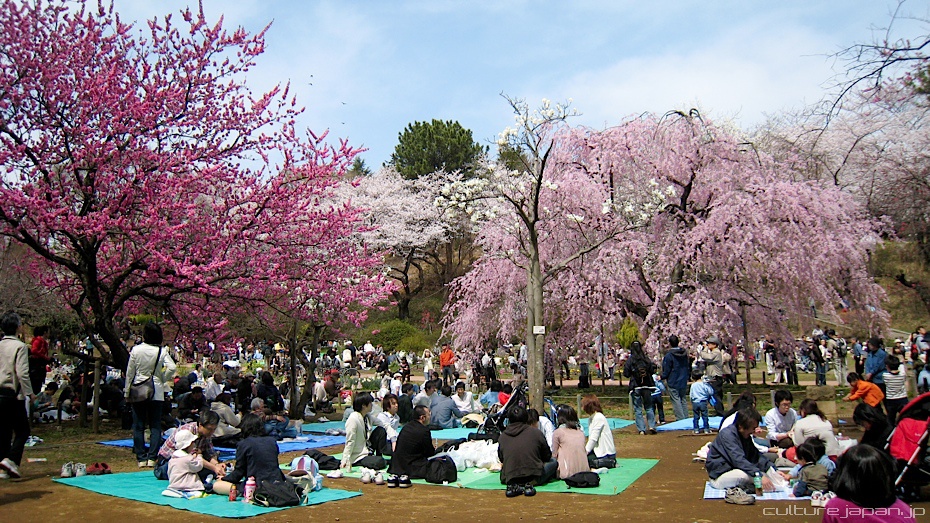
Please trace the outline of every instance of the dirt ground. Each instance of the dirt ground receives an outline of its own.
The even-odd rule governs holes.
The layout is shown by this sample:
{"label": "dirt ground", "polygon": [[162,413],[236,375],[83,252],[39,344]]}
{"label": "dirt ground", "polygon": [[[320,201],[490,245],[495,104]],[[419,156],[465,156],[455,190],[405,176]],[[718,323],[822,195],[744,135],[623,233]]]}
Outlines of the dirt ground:
{"label": "dirt ground", "polygon": [[[705,473],[701,464],[693,463],[691,454],[711,437],[678,432],[641,436],[630,427],[615,433],[619,457],[659,458],[660,462],[630,487],[617,496],[541,493],[533,498],[506,499],[503,491],[483,491],[418,485],[402,490],[373,485],[364,485],[354,479],[326,480],[326,487],[361,491],[364,496],[310,507],[300,507],[249,519],[258,522],[323,521],[365,522],[370,521],[534,521],[539,520],[612,521],[628,517],[638,522],[741,522],[766,520],[798,522],[822,520],[807,503],[761,502],[753,506],[738,506],[702,499]],[[106,460],[116,472],[137,470],[130,450],[95,445],[94,441],[127,437],[129,432],[109,428],[103,436],[66,429],[62,434],[52,426],[41,426],[34,432],[47,442],[27,449],[25,458],[45,457],[48,462],[23,463],[24,479],[0,482],[0,521],[22,523],[30,522],[99,521],[112,517],[122,521],[170,522],[185,521],[220,521],[224,519],[97,494],[52,482],[64,461],[75,460],[87,463]],[[912,505],[930,511],[930,490],[924,489],[924,501]],[[340,452],[341,447],[323,450],[332,454]],[[297,454],[282,455],[282,462]],[[854,438],[859,435],[851,429],[848,434]],[[930,516],[923,516],[919,521],[930,521]],[[768,515],[775,509],[780,515]]]}

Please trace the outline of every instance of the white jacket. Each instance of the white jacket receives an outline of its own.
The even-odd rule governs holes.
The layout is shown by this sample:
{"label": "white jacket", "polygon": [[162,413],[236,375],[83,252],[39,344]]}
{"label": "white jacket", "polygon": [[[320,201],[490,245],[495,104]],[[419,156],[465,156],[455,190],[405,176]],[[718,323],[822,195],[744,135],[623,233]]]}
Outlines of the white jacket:
{"label": "white jacket", "polygon": [[352,412],[346,420],[346,441],[341,464],[341,468],[346,468],[352,465],[360,459],[370,454],[367,447],[368,433],[365,422],[361,414],[357,412]]}
{"label": "white jacket", "polygon": [[594,451],[595,456],[599,458],[609,455],[615,455],[616,453],[613,437],[606,418],[601,412],[595,412],[590,418],[588,431],[589,435],[585,450],[588,452]]}
{"label": "white jacket", "polygon": [[[161,349],[161,359],[156,363],[159,351],[159,347],[143,343],[132,348],[127,368],[124,396],[128,398],[131,384],[140,384],[152,377],[154,384],[154,401],[165,401],[165,391],[171,388],[170,380],[174,375],[177,368],[167,349]],[[152,372],[154,368],[154,376]]]}

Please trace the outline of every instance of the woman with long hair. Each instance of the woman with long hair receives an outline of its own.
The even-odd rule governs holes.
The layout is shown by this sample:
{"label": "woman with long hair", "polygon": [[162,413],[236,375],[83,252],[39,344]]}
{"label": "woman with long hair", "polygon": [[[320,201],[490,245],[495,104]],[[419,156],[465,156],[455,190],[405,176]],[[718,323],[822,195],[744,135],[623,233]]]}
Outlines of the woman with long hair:
{"label": "woman with long hair", "polygon": [[590,471],[585,445],[585,437],[580,425],[578,416],[574,408],[566,404],[562,404],[557,407],[557,421],[558,427],[552,434],[552,457],[558,461],[558,475],[562,480],[580,472]]}
{"label": "woman with long hair", "polygon": [[836,497],[828,501],[824,509],[823,523],[864,523],[869,522],[902,523],[916,523],[914,512],[906,503],[896,497],[894,483],[896,468],[892,458],[887,454],[869,445],[855,445],[839,458],[832,485]]}
{"label": "woman with long hair", "polygon": [[[646,355],[640,342],[634,341],[630,346],[630,356],[626,362],[623,373],[625,377],[629,378],[629,392],[634,412],[636,426],[642,436],[647,433],[655,434],[655,417],[652,400],[652,394],[656,388],[653,376],[657,367]],[[644,410],[646,415],[645,423],[643,418]]]}
{"label": "woman with long hair", "polygon": [[808,439],[813,438],[820,439],[825,445],[827,455],[832,457],[840,455],[840,447],[833,430],[832,424],[820,410],[815,400],[806,399],[801,402],[798,412],[799,418],[792,430],[792,436],[795,446],[802,444]]}
{"label": "woman with long hair", "polygon": [[616,451],[612,433],[598,398],[593,394],[587,394],[582,399],[582,410],[589,415],[588,439],[585,448],[589,465],[592,469],[605,467],[610,468],[616,467]]}

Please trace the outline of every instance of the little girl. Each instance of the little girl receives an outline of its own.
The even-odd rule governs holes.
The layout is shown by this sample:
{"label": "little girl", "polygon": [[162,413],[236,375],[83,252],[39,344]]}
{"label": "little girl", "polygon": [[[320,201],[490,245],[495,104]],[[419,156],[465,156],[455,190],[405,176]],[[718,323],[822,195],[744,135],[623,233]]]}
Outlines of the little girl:
{"label": "little girl", "polygon": [[175,435],[176,448],[168,464],[168,471],[169,483],[168,490],[164,491],[163,495],[188,498],[204,496],[206,488],[198,473],[203,470],[203,460],[195,446],[198,435],[187,430],[178,430]]}

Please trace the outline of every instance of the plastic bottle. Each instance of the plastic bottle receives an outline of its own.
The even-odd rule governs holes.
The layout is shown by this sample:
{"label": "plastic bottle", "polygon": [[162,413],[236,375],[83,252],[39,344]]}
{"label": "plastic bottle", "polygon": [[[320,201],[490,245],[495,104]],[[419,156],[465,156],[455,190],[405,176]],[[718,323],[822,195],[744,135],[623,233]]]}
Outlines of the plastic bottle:
{"label": "plastic bottle", "polygon": [[232,485],[229,492],[229,498],[228,496],[229,501],[234,501],[236,500],[238,495],[236,486]]}
{"label": "plastic bottle", "polygon": [[762,496],[763,494],[762,476],[760,472],[756,472],[753,478],[753,483],[755,488],[755,492],[757,496]]}
{"label": "plastic bottle", "polygon": [[243,496],[245,502],[249,503],[252,502],[253,495],[257,485],[254,477],[249,477],[245,484]]}

